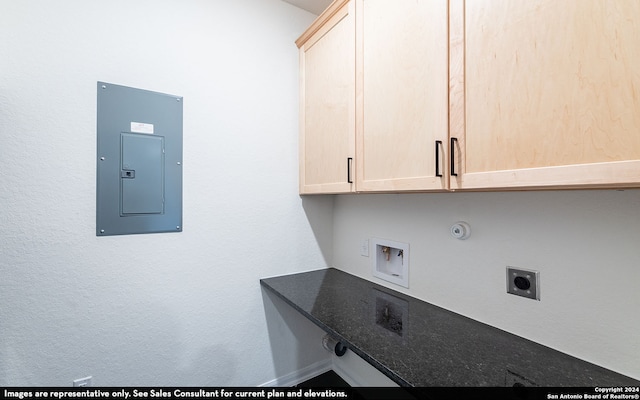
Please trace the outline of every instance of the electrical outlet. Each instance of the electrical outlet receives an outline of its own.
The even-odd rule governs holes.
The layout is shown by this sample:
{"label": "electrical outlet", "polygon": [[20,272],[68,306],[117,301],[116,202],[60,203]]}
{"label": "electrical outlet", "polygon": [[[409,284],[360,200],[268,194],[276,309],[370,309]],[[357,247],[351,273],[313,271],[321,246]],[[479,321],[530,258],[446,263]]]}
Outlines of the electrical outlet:
{"label": "electrical outlet", "polygon": [[507,267],[507,273],[506,277],[507,283],[507,293],[508,293],[536,300],[540,300],[540,283],[539,281],[540,277],[538,271],[519,269],[512,267]]}
{"label": "electrical outlet", "polygon": [[361,242],[360,251],[361,256],[368,257],[369,257],[369,240],[367,239],[365,239]]}
{"label": "electrical outlet", "polygon": [[92,376],[88,376],[86,377],[77,379],[73,381],[73,387],[87,387],[91,386],[91,384]]}

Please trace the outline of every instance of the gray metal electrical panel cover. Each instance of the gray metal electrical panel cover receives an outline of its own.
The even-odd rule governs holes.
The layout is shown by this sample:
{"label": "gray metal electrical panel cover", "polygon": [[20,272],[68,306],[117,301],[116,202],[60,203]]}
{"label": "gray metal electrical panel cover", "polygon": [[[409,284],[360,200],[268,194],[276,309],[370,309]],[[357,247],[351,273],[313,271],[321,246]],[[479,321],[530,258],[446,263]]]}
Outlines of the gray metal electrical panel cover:
{"label": "gray metal electrical panel cover", "polygon": [[166,232],[180,232],[182,228],[182,150],[183,102],[181,97],[106,83],[97,82],[97,168],[96,235],[101,236]]}

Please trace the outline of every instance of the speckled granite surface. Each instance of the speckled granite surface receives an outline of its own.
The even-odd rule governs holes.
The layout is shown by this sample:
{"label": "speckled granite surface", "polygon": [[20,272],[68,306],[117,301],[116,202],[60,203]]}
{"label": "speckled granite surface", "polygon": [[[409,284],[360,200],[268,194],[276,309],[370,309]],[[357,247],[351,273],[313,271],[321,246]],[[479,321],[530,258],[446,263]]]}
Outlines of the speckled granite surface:
{"label": "speckled granite surface", "polygon": [[640,381],[619,374],[498,329],[335,269],[334,268],[260,280],[261,285],[274,293],[317,325],[340,340],[361,357],[402,386],[511,386],[516,382],[541,386],[639,386]]}

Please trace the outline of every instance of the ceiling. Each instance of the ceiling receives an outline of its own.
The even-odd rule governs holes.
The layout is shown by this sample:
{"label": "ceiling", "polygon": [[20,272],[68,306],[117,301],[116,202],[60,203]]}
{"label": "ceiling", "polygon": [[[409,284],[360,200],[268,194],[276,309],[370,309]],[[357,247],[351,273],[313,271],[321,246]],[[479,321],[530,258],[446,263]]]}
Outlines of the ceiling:
{"label": "ceiling", "polygon": [[317,15],[321,14],[330,4],[333,0],[282,0]]}

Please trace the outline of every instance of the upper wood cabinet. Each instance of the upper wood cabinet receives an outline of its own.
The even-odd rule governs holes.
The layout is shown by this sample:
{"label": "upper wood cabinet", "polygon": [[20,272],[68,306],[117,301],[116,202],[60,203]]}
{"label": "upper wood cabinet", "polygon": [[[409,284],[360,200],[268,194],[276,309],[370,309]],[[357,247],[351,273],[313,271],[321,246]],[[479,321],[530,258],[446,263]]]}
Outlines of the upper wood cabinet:
{"label": "upper wood cabinet", "polygon": [[354,159],[355,155],[355,31],[354,4],[345,0],[334,2],[296,42],[300,50],[300,184],[300,194],[327,193],[342,193],[355,191]]}
{"label": "upper wood cabinet", "polygon": [[455,175],[451,181],[451,189],[610,187],[640,186],[640,19],[640,2],[636,0],[561,0],[479,1],[451,0],[450,5],[450,125],[453,149]]}
{"label": "upper wood cabinet", "polygon": [[300,193],[391,192],[462,190],[500,190],[640,187],[640,0],[630,0],[336,0],[296,43],[300,46],[301,88]]}
{"label": "upper wood cabinet", "polygon": [[410,191],[443,190],[448,188],[448,176],[445,166],[448,132],[448,8],[446,0],[417,1],[413,0],[356,0],[356,151],[357,191]]}

